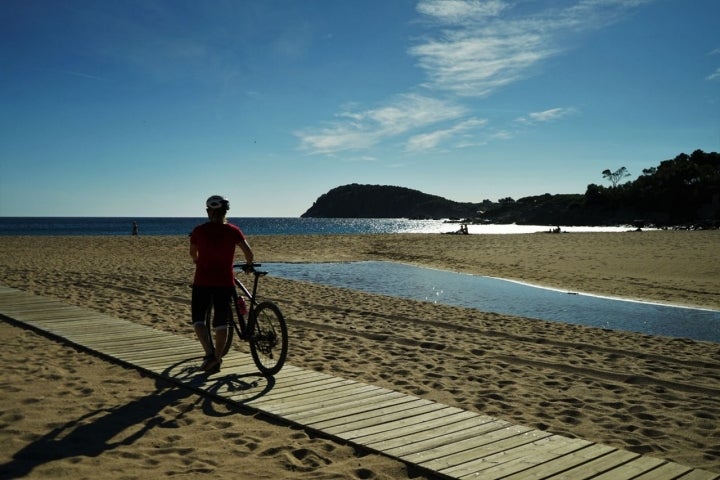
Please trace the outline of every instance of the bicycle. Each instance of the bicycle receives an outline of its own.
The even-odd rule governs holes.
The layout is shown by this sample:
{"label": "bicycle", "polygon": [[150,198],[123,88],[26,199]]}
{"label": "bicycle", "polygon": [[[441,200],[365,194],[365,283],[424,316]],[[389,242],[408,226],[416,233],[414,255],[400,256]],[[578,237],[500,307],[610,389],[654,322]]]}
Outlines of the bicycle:
{"label": "bicycle", "polygon": [[[255,364],[262,373],[269,376],[276,374],[280,371],[286,359],[288,351],[288,334],[285,320],[278,306],[271,301],[258,302],[257,291],[260,277],[265,276],[268,272],[255,270],[262,264],[235,264],[234,268],[254,275],[252,293],[237,277],[237,272],[235,276],[235,288],[233,292],[232,305],[234,309],[229,305],[228,324],[228,335],[224,346],[220,349],[222,356],[226,355],[230,348],[233,340],[233,333],[237,334],[238,338],[249,343],[252,357]],[[213,307],[211,303],[205,316],[205,321],[210,342],[217,351],[212,334]],[[244,301],[242,295],[248,298],[249,308]],[[247,310],[247,322],[245,321],[244,310]]]}

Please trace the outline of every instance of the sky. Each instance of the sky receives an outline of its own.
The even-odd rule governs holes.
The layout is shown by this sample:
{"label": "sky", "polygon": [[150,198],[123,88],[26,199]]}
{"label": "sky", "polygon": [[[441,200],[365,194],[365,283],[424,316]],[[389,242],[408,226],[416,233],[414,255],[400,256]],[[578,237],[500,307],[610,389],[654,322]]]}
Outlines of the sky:
{"label": "sky", "polygon": [[549,194],[584,193],[588,184],[609,185],[600,172],[626,167],[633,181],[641,172],[681,153],[720,151],[720,2],[714,0],[208,0],[3,0],[0,6],[0,216],[204,216],[205,198],[216,193],[230,198],[232,217],[298,217],[329,189],[352,183],[402,186],[464,203]]}

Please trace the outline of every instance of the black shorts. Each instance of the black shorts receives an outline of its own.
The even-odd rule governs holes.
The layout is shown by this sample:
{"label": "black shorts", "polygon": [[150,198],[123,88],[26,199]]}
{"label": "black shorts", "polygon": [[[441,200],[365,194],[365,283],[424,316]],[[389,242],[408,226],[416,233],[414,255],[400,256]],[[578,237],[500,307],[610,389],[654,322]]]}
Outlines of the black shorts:
{"label": "black shorts", "polygon": [[214,314],[212,325],[216,328],[228,325],[228,316],[231,315],[231,304],[234,287],[213,287],[197,286],[193,285],[192,290],[191,313],[191,323],[205,323],[206,313],[211,304],[213,306]]}

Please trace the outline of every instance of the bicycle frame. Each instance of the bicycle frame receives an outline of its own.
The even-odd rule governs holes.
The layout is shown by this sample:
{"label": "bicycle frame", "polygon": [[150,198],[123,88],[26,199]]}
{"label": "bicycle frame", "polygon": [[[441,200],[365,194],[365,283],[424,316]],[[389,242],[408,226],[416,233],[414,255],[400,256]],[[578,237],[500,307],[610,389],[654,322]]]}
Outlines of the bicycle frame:
{"label": "bicycle frame", "polygon": [[[247,340],[254,330],[254,324],[249,323],[254,318],[253,314],[257,305],[256,294],[260,277],[266,274],[266,272],[253,271],[254,278],[252,292],[237,278],[234,279],[236,288],[233,294],[233,305],[236,314],[237,322],[232,321],[230,322],[235,328],[239,338],[243,340]],[[247,324],[244,317],[240,312],[237,301],[240,294],[243,294],[248,300],[249,305],[247,315]],[[238,287],[242,293],[237,293]]]}
{"label": "bicycle frame", "polygon": [[[236,333],[239,341],[249,342],[250,352],[257,367],[264,375],[274,375],[281,369],[287,355],[288,347],[288,336],[287,327],[282,313],[277,305],[267,300],[259,301],[257,297],[258,286],[260,277],[269,273],[253,269],[260,264],[253,265],[234,265],[235,268],[242,267],[244,271],[254,275],[254,280],[251,292],[235,274],[231,300],[235,309],[235,315],[232,311],[233,306],[229,306],[228,331],[225,346],[213,345],[219,350],[220,356],[224,356],[231,346],[233,333]],[[208,330],[208,339],[211,344],[213,339],[209,331],[212,311],[212,304],[206,313],[205,320]],[[239,299],[246,297],[249,304],[245,315],[241,315],[241,311]]]}

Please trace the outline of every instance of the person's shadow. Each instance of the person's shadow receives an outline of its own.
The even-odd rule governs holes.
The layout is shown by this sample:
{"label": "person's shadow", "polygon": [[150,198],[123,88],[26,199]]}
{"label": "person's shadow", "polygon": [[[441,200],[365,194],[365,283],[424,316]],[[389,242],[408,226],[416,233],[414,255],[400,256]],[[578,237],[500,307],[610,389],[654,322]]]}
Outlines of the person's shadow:
{"label": "person's shadow", "polygon": [[[24,477],[39,465],[61,459],[77,456],[95,457],[106,451],[122,446],[131,445],[153,428],[177,428],[179,419],[185,412],[181,413],[175,418],[168,419],[160,413],[169,405],[197,394],[191,389],[176,386],[165,379],[157,379],[157,391],[153,394],[133,401],[127,404],[91,412],[54,429],[15,453],[10,461],[0,466],[0,479],[11,479]],[[220,413],[216,410],[208,397],[199,395],[196,404],[203,403],[203,413],[210,416],[220,416],[232,414],[234,412]],[[253,387],[243,382],[233,382],[235,391]],[[203,382],[203,377],[197,373],[197,382]]]}

